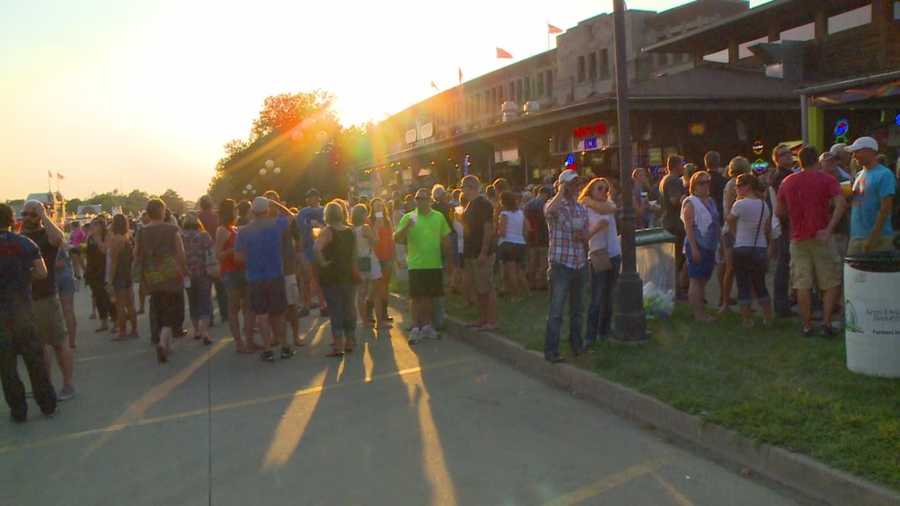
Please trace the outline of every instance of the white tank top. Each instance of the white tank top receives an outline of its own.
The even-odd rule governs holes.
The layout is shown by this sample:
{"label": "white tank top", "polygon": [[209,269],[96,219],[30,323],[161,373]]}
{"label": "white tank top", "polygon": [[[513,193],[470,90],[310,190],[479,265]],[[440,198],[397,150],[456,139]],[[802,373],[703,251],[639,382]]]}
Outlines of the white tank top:
{"label": "white tank top", "polygon": [[500,245],[505,242],[516,244],[526,244],[524,233],[524,225],[525,221],[524,212],[520,209],[513,211],[502,211],[501,215],[506,217],[506,228],[502,237],[499,241]]}

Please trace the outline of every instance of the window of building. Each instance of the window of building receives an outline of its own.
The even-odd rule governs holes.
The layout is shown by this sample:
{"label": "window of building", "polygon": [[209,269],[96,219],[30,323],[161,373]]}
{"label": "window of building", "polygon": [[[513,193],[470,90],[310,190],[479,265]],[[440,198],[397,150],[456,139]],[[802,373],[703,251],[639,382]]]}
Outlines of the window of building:
{"label": "window of building", "polygon": [[498,104],[502,105],[504,101],[504,88],[502,85],[498,87]]}
{"label": "window of building", "polygon": [[590,81],[594,81],[598,78],[597,63],[597,58],[596,53],[592,52],[589,56],[588,63],[588,73]]}
{"label": "window of building", "polygon": [[782,32],[781,31],[780,40],[805,41],[811,40],[815,38],[815,32],[814,23],[809,23],[804,25],[789,29]]}
{"label": "window of building", "polygon": [[605,49],[600,50],[600,76],[601,80],[605,80],[609,79],[611,74],[609,56],[609,50],[605,48]]}
{"label": "window of building", "polygon": [[536,76],[536,83],[537,91],[536,93],[538,98],[543,98],[544,94],[544,76],[543,72],[538,72]]}
{"label": "window of building", "polygon": [[703,58],[704,61],[719,63],[728,63],[728,50],[727,48],[720,51],[710,54],[705,55]]}
{"label": "window of building", "polygon": [[511,82],[509,85],[509,100],[512,101],[516,101],[515,84],[515,82]]}
{"label": "window of building", "polygon": [[531,80],[530,76],[524,78],[524,95],[525,101],[527,101],[531,99]]}
{"label": "window of building", "polygon": [[523,103],[523,82],[520,78],[516,83],[516,101],[519,105]]}
{"label": "window of building", "polygon": [[[828,19],[828,35],[832,34],[869,24],[872,20],[872,5],[868,5],[846,12],[839,14]],[[895,7],[900,3],[895,3]]]}
{"label": "window of building", "polygon": [[768,41],[768,37],[762,37],[752,41],[746,42],[739,45],[739,59],[747,58],[753,55],[749,48],[750,47],[760,43],[764,43]]}
{"label": "window of building", "polygon": [[553,75],[552,70],[547,70],[545,74],[546,76],[546,94],[549,98],[553,96]]}
{"label": "window of building", "polygon": [[579,83],[585,81],[586,75],[585,60],[585,56],[579,56],[577,62],[577,79]]}

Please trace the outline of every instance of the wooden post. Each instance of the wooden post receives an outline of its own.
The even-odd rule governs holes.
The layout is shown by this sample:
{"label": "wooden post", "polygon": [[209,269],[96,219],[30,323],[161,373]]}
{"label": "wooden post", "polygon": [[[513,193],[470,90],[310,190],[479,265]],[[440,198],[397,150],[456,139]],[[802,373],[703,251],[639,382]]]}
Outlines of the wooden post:
{"label": "wooden post", "polygon": [[893,19],[893,1],[885,0],[873,0],[872,5],[872,22],[878,38],[878,48],[877,58],[879,67],[884,68],[888,65],[888,59],[889,55],[888,50],[889,33]]}
{"label": "wooden post", "polygon": [[772,19],[769,24],[768,31],[768,42],[777,42],[780,38],[780,26],[775,19]]}
{"label": "wooden post", "polygon": [[739,57],[739,47],[738,43],[736,39],[731,39],[728,43],[728,61],[729,65],[734,65],[738,63]]}
{"label": "wooden post", "polygon": [[814,33],[816,42],[820,44],[824,42],[828,35],[828,18],[824,9],[821,8],[816,11],[814,21]]}

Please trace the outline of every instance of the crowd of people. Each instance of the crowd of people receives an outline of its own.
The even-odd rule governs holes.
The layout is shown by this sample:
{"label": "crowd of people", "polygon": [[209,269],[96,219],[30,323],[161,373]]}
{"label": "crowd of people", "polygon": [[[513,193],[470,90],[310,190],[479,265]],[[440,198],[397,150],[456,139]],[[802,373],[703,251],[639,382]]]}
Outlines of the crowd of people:
{"label": "crowd of people", "polygon": [[[617,181],[601,177],[585,178],[569,168],[541,184],[515,189],[502,177],[485,186],[476,175],[465,175],[454,188],[435,185],[409,191],[383,191],[380,197],[333,198],[323,206],[319,191],[308,190],[303,208],[291,208],[272,190],[250,201],[200,199],[196,210],[175,217],[161,199],[150,200],[140,217],[100,216],[83,226],[71,222],[68,233],[55,224],[39,201],[25,203],[20,234],[11,208],[0,204],[0,366],[4,393],[14,421],[26,420],[25,390],[16,370],[16,355],[24,356],[35,400],[44,414],[54,414],[57,402],[74,397],[73,360],[77,331],[73,297],[81,279],[89,288],[98,332],[111,331],[115,342],[139,337],[138,314],[149,313],[149,337],[160,363],[167,363],[174,341],[187,335],[186,315],[195,340],[209,346],[214,322],[213,291],[222,323],[227,321],[237,354],[259,354],[262,360],[290,359],[305,342],[299,321],[315,312],[330,319],[332,358],[352,353],[362,332],[377,338],[393,326],[388,307],[389,285],[398,267],[408,274],[410,305],[409,343],[439,338],[444,324],[444,300],[447,289],[461,295],[479,314],[467,327],[478,332],[498,329],[497,296],[517,302],[535,291],[549,290],[544,355],[549,362],[562,362],[559,340],[568,303],[569,344],[576,356],[612,335],[614,294],[621,264],[620,223],[623,198],[633,199],[638,227],[659,223],[675,237],[678,297],[687,299],[697,322],[710,321],[706,284],[716,274],[720,287],[720,312],[732,305],[732,286],[737,286],[737,302],[745,327],[755,326],[751,303],[756,302],[766,326],[776,317],[790,317],[795,300],[804,336],[813,336],[813,301],[821,302],[824,336],[835,335],[834,315],[840,304],[842,256],[895,250],[893,225],[896,176],[879,161],[877,141],[865,136],[849,146],[837,145],[820,155],[813,146],[802,147],[796,155],[785,145],[772,151],[773,168],[760,167],[737,155],[723,168],[718,152],[705,155],[702,169],[677,155],[668,156],[665,173],[658,180],[645,169],[633,170],[633,194],[622,196]],[[49,378],[54,357],[64,382],[57,393]],[[770,263],[775,263],[774,293],[770,296],[765,277]],[[585,295],[588,301],[586,324],[582,315]]]}

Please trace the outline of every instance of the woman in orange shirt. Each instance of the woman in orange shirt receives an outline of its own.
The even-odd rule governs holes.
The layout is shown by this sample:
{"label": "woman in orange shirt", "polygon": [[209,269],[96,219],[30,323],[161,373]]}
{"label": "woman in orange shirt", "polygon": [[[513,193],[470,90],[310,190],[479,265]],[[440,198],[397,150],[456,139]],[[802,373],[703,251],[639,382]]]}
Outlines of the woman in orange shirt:
{"label": "woman in orange shirt", "polygon": [[370,210],[369,221],[375,233],[376,240],[373,248],[380,265],[382,274],[374,291],[374,308],[378,313],[381,324],[378,330],[384,330],[390,328],[390,323],[392,319],[387,313],[389,287],[392,274],[395,255],[395,245],[393,239],[393,226],[383,200],[375,197],[370,203]]}

